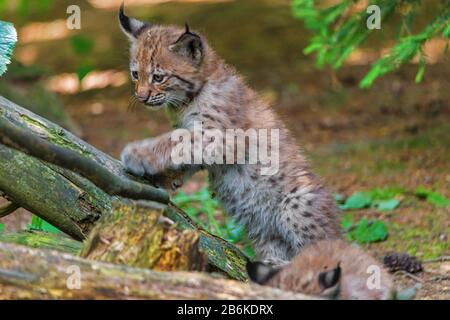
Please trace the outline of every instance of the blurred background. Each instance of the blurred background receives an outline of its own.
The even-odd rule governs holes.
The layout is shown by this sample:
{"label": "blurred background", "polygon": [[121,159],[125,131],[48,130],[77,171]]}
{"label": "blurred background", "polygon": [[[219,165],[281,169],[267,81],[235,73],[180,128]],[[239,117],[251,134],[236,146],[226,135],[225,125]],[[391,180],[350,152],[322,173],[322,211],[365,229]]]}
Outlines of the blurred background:
{"label": "blurred background", "polygon": [[[192,0],[188,1],[128,0],[126,6],[127,14],[153,23],[182,25],[187,21],[192,28],[206,35],[212,46],[230,64],[235,66],[253,88],[268,100],[295,135],[317,173],[333,191],[342,210],[342,224],[349,239],[366,247],[376,255],[390,251],[406,252],[426,260],[449,255],[450,241],[450,68],[447,38],[437,37],[425,43],[419,55],[396,70],[376,79],[369,89],[360,89],[360,82],[374,63],[395,45],[407,18],[411,20],[411,27],[406,29],[411,34],[426,27],[442,9],[445,1],[428,1],[417,9],[412,17],[406,15],[407,6],[395,8],[390,19],[352,50],[338,69],[327,66],[318,69],[318,57],[313,54],[305,55],[303,50],[313,43],[316,30],[296,15],[290,0]],[[167,132],[171,128],[163,112],[150,112],[139,105],[130,108],[133,87],[128,74],[128,41],[118,28],[117,13],[121,0],[68,1],[64,0],[0,0],[0,19],[15,23],[19,39],[9,71],[0,80],[0,94],[15,102],[64,126],[96,147],[117,158],[127,142]],[[241,246],[250,256],[252,252],[241,228],[225,217],[207,189],[207,178],[201,173],[174,195],[174,199],[197,221],[213,232]],[[420,295],[426,298],[450,298],[450,266],[447,262],[429,266]],[[20,210],[0,221],[3,232],[32,227],[42,227],[42,223],[32,223],[30,213]],[[67,9],[73,3],[81,8],[81,30],[70,30],[66,27]],[[417,73],[424,61],[427,65],[420,82],[416,84]],[[326,9],[340,1],[315,1]],[[418,280],[400,276],[404,284]],[[344,12],[349,17],[356,8],[349,8]],[[364,8],[368,1],[359,1]]]}

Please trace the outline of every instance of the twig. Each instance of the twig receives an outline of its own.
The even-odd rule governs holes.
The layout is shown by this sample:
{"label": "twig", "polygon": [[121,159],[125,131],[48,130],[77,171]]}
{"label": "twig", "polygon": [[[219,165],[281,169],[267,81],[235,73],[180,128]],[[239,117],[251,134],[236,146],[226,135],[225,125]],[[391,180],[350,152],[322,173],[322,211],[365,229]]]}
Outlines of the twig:
{"label": "twig", "polygon": [[2,218],[12,213],[18,209],[20,208],[20,206],[12,202],[0,207],[0,218]]}
{"label": "twig", "polygon": [[111,195],[120,196],[132,199],[137,199],[154,201],[166,204],[169,202],[169,196],[165,191],[148,185],[117,176],[101,165],[90,159],[83,157],[76,152],[53,144],[21,128],[10,123],[5,119],[0,117],[0,143],[23,152],[44,161],[51,163],[80,174]]}
{"label": "twig", "polygon": [[424,280],[408,272],[403,270],[400,270],[396,272],[395,271],[394,275],[398,274],[402,274],[416,281],[416,282],[423,283],[424,281]]}
{"label": "twig", "polygon": [[446,261],[450,261],[450,256],[440,256],[442,257],[433,258],[435,259],[430,259],[422,261],[422,264],[429,263],[441,262]]}
{"label": "twig", "polygon": [[441,281],[450,280],[450,276],[448,275],[437,275],[439,276],[435,276],[430,279],[433,281]]}

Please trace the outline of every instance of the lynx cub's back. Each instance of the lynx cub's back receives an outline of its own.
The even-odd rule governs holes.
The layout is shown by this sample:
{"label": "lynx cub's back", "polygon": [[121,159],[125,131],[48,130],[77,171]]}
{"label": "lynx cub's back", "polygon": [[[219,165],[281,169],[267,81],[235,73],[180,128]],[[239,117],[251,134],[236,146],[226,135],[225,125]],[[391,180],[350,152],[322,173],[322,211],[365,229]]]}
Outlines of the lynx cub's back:
{"label": "lynx cub's back", "polygon": [[[150,109],[170,108],[176,116],[176,126],[191,133],[191,141],[194,145],[190,159],[195,158],[195,152],[204,153],[212,138],[204,134],[199,137],[194,134],[196,122],[204,131],[213,130],[223,133],[230,128],[244,131],[265,129],[279,132],[278,147],[269,146],[270,153],[279,157],[271,164],[277,167],[273,174],[267,175],[262,174],[264,167],[261,161],[254,163],[189,163],[177,164],[171,157],[178,141],[171,139],[175,131],[153,138],[128,144],[122,152],[121,159],[128,170],[135,175],[154,177],[170,170],[182,173],[186,179],[198,170],[208,170],[211,187],[217,196],[226,212],[235,218],[238,223],[244,225],[260,259],[280,264],[294,257],[303,246],[321,239],[335,239],[341,236],[334,199],[312,172],[291,135],[267,103],[263,101],[245,84],[244,80],[213,51],[203,36],[184,28],[148,24],[126,16],[122,7],[119,15],[120,25],[131,41],[130,71],[135,87],[136,97]],[[248,148],[245,152],[246,161],[249,156]]]}

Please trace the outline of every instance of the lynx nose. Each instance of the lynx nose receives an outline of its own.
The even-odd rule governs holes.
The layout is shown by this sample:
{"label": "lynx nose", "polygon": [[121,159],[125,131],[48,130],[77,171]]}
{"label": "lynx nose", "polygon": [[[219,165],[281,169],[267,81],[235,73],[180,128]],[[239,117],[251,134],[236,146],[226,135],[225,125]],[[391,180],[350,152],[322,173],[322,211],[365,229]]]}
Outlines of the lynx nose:
{"label": "lynx nose", "polygon": [[142,102],[146,102],[147,101],[149,97],[149,93],[147,92],[138,92],[136,94],[136,98],[140,101]]}

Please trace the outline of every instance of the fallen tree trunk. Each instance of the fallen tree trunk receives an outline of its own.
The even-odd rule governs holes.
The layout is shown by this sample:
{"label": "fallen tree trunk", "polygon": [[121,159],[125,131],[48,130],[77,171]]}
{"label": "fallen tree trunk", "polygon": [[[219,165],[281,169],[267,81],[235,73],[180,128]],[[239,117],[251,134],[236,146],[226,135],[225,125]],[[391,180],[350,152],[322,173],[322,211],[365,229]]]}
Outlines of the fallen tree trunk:
{"label": "fallen tree trunk", "polygon": [[187,272],[161,272],[91,261],[54,251],[47,251],[9,244],[0,244],[0,299],[240,299],[294,299],[303,300],[312,298],[304,295],[287,292],[276,289],[224,279],[203,273]]}
{"label": "fallen tree trunk", "polygon": [[[74,172],[39,160],[12,148],[0,144],[0,188],[10,201],[30,211],[55,226],[75,239],[84,240],[100,217],[111,212],[113,201],[123,202],[123,198],[108,194],[89,180]],[[2,128],[14,127],[20,130],[21,134],[30,135],[35,142],[45,141],[45,145],[50,144],[69,151],[69,156],[83,157],[95,163],[111,174],[121,179],[134,181],[138,183],[146,182],[130,175],[125,172],[120,162],[98,150],[56,125],[5,99],[0,96],[0,124],[8,124]],[[247,259],[240,250],[222,239],[214,236],[196,226],[185,213],[171,203],[163,206],[164,214],[174,221],[180,228],[198,230],[200,247],[207,256],[209,263],[223,271],[233,278],[241,280],[246,279],[245,264]],[[7,141],[8,137],[5,133],[1,139],[10,146],[16,147],[17,141]],[[35,136],[41,138],[36,141]]]}

